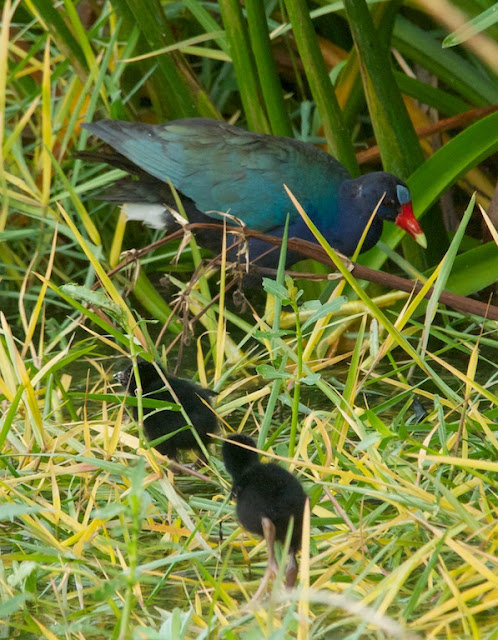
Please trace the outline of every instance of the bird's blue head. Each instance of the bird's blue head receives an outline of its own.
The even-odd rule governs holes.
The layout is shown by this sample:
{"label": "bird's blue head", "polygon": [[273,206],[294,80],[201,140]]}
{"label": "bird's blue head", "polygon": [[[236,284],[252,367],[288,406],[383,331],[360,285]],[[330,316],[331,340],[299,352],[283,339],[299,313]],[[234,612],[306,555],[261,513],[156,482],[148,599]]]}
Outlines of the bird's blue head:
{"label": "bird's blue head", "polygon": [[398,178],[388,172],[373,172],[354,179],[346,181],[342,184],[339,200],[340,214],[343,219],[343,223],[348,230],[348,251],[343,251],[349,255],[353,253],[368,222],[374,210],[378,207],[377,211],[363,245],[362,250],[366,250],[374,246],[379,239],[382,232],[382,222],[386,220],[394,223],[408,233],[420,246],[427,247],[426,239],[419,224],[414,215],[412,205],[410,192],[406,184]]}

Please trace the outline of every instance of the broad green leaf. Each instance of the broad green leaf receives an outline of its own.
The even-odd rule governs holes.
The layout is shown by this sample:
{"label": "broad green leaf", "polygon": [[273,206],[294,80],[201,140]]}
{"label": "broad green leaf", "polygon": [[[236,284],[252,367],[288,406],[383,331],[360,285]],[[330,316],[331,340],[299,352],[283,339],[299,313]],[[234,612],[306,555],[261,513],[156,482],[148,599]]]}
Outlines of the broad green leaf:
{"label": "broad green leaf", "polygon": [[34,597],[29,593],[25,592],[6,599],[0,604],[0,618],[6,620],[15,613],[23,608],[26,600],[30,600]]}
{"label": "broad green leaf", "polygon": [[446,284],[446,288],[450,291],[457,294],[467,296],[472,294],[496,283],[498,276],[498,248],[494,242],[490,242],[479,246],[460,255],[456,258],[450,275]]}
{"label": "broad green leaf", "polygon": [[283,302],[284,301],[288,302],[289,298],[289,292],[286,287],[279,283],[275,281],[268,278],[263,278],[263,287],[266,292],[272,295]]}
{"label": "broad green leaf", "polygon": [[11,503],[7,503],[0,506],[0,522],[9,520],[11,522],[15,519],[27,514],[31,514],[38,513],[43,510],[43,507],[35,505],[36,506],[30,506],[23,504]]}
{"label": "broad green leaf", "polygon": [[293,379],[293,375],[284,371],[279,371],[273,367],[269,365],[259,365],[256,369],[259,375],[260,375],[265,379],[273,380],[277,379],[284,380],[289,380]]}
{"label": "broad green leaf", "polygon": [[319,319],[324,317],[331,313],[338,311],[347,300],[347,296],[339,296],[331,301],[320,306],[314,314],[303,323],[302,328],[303,332],[308,326],[315,324]]}
{"label": "broad green leaf", "polygon": [[452,139],[425,162],[408,180],[408,184],[412,193],[417,214],[424,212],[432,205],[441,194],[468,171],[490,156],[498,150],[498,111],[482,119],[468,127]]}

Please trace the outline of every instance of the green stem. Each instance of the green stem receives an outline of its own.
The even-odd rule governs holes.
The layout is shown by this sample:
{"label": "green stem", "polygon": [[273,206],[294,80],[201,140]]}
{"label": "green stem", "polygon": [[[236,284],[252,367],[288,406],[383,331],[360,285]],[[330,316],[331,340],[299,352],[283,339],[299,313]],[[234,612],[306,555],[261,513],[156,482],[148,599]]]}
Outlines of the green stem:
{"label": "green stem", "polygon": [[133,591],[137,578],[138,554],[138,542],[141,529],[143,496],[143,482],[145,474],[144,469],[144,459],[140,458],[132,472],[130,479],[130,491],[128,499],[128,512],[131,520],[130,533],[130,537],[127,544],[128,568],[127,583],[119,629],[119,640],[126,640],[131,637],[130,621],[132,609],[135,599]]}
{"label": "green stem", "polygon": [[[292,295],[291,303],[296,319],[296,339],[297,361],[297,370],[295,383],[294,387],[292,407],[292,414],[290,430],[290,437],[288,453],[289,458],[294,458],[297,430],[299,418],[299,406],[300,400],[301,382],[303,371],[303,338],[299,313],[299,309],[296,298]],[[298,292],[294,285],[291,286]]]}
{"label": "green stem", "polygon": [[272,132],[275,135],[292,137],[293,133],[291,123],[285,104],[281,85],[271,47],[265,11],[265,5],[263,0],[252,0],[246,3],[247,21],[249,28],[249,34],[265,104],[271,126]]}
{"label": "green stem", "polygon": [[285,5],[287,9],[295,38],[312,94],[320,114],[326,138],[331,151],[336,158],[354,175],[359,175],[359,169],[351,139],[351,133],[345,122],[336,97],[334,89],[330,80],[309,13],[307,4],[299,0],[285,0]]}
{"label": "green stem", "polygon": [[244,111],[250,128],[255,131],[266,133],[270,133],[268,121],[261,103],[261,89],[258,78],[253,54],[239,0],[220,0],[219,4],[228,42],[230,55],[233,63]]}
{"label": "green stem", "polygon": [[389,49],[385,43],[381,42],[365,0],[345,0],[344,5],[359,58],[366,98],[379,149],[385,169],[405,179],[423,162],[423,156],[417,136],[396,83],[390,60]]}

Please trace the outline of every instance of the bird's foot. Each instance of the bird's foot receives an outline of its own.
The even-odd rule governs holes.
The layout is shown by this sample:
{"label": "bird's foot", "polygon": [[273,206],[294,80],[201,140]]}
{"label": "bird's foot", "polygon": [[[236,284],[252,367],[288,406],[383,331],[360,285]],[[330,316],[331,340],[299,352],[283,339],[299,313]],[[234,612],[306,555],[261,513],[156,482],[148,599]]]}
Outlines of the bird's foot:
{"label": "bird's foot", "polygon": [[265,573],[257,590],[251,599],[251,602],[256,602],[262,596],[265,591],[267,587],[268,583],[276,577],[278,573],[278,565],[275,563],[267,566]]}

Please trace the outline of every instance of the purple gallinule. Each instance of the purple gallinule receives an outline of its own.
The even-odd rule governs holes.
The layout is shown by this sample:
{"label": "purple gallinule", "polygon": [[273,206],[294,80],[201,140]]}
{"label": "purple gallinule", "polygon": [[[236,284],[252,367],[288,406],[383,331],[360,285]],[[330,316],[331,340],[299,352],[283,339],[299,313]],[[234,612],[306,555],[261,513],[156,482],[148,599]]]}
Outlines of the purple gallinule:
{"label": "purple gallinule", "polygon": [[[404,182],[388,172],[373,172],[354,179],[338,161],[315,145],[287,138],[254,133],[219,121],[201,118],[189,118],[158,125],[110,120],[81,125],[112,147],[117,154],[84,152],[81,157],[111,164],[138,176],[138,180],[119,180],[101,199],[126,203],[125,211],[129,218],[142,220],[151,227],[170,229],[175,223],[165,204],[175,207],[167,182],[171,182],[183,196],[190,222],[213,222],[226,212],[242,221],[250,229],[278,236],[282,235],[287,214],[290,215],[289,236],[314,241],[313,236],[291,202],[283,187],[284,182],[296,197],[316,226],[335,249],[349,256],[353,254],[371,215],[380,200],[381,204],[362,246],[363,251],[373,247],[380,238],[384,221],[393,222],[410,234],[420,244],[426,247],[426,239],[413,213],[410,192]],[[277,266],[279,252],[266,243],[252,238],[249,242],[249,258],[261,266]],[[221,242],[213,242],[212,233],[197,234],[201,243],[215,249]],[[295,253],[288,256],[287,265],[301,258]]]}

